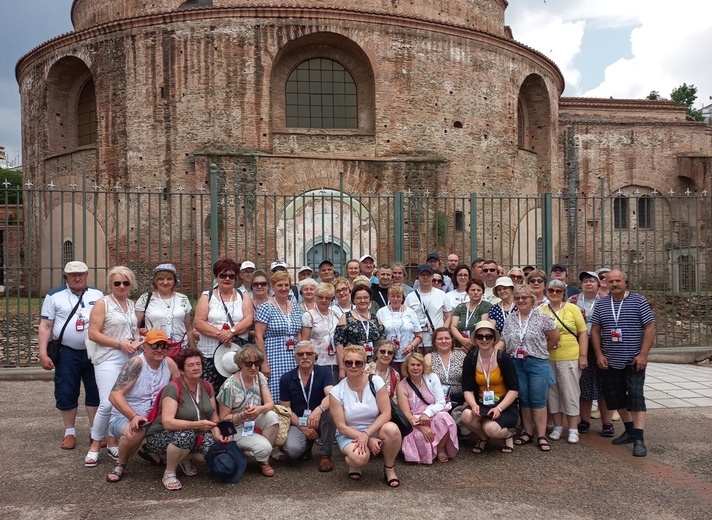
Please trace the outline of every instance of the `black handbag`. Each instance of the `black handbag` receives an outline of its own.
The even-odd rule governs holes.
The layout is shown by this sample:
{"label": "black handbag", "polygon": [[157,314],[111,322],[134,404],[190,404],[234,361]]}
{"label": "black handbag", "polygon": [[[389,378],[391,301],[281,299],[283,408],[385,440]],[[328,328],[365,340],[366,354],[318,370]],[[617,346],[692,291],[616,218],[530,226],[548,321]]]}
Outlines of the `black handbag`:
{"label": "black handbag", "polygon": [[[389,398],[391,406],[391,422],[395,423],[400,431],[402,438],[408,435],[413,431],[413,427],[400,407],[394,401]],[[376,394],[375,387],[372,380],[373,374],[368,376],[370,389],[375,398]]]}
{"label": "black handbag", "polygon": [[83,296],[86,289],[84,289],[81,294],[78,301],[67,318],[58,338],[54,340],[49,340],[47,347],[47,355],[55,365],[57,364],[59,357],[61,346],[61,342],[63,338],[64,333],[69,322],[77,310],[82,301]]}

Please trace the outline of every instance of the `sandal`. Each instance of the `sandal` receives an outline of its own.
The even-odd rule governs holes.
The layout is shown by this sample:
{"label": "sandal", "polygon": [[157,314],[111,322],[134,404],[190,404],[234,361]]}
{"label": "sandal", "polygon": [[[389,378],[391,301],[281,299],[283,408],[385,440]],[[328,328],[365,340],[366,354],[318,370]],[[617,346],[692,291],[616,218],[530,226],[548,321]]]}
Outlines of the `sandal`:
{"label": "sandal", "polygon": [[397,477],[390,479],[387,478],[386,471],[388,469],[394,469],[394,465],[392,466],[386,466],[384,463],[384,480],[389,487],[391,488],[395,488],[399,487],[400,483],[400,481]]}
{"label": "sandal", "polygon": [[191,477],[197,475],[198,471],[189,459],[184,459],[179,465],[182,471],[186,476]]}
{"label": "sandal", "polygon": [[262,475],[267,477],[271,477],[275,475],[275,470],[270,466],[268,462],[262,462],[264,463],[260,463],[260,467]]}
{"label": "sandal", "polygon": [[608,437],[611,438],[615,436],[615,432],[614,425],[612,424],[604,424],[603,423],[602,428],[600,435],[604,437]]}
{"label": "sandal", "polygon": [[118,461],[119,453],[119,447],[117,446],[107,446],[107,452],[110,458],[116,462]]}
{"label": "sandal", "polygon": [[[106,480],[111,483],[117,483],[121,480],[126,469],[127,465],[123,463],[116,463],[111,471],[106,475]],[[120,472],[117,471],[117,468],[121,468],[122,471]]]}
{"label": "sandal", "polygon": [[182,483],[178,480],[175,471],[170,473],[164,473],[162,477],[162,482],[165,489],[171,491],[176,491],[182,489]]}
{"label": "sandal", "polygon": [[545,436],[539,436],[537,439],[537,444],[541,452],[548,452],[552,449],[548,441]]}
{"label": "sandal", "polygon": [[472,449],[473,453],[478,454],[484,453],[483,452],[485,447],[486,447],[488,440],[483,440],[478,438],[476,444]]}
{"label": "sandal", "polygon": [[511,434],[508,438],[504,439],[504,445],[500,450],[500,452],[505,454],[509,454],[513,453],[514,449],[514,439],[512,435]]}
{"label": "sandal", "polygon": [[438,452],[437,457],[438,462],[443,463],[447,463],[449,460],[447,453],[444,451],[440,452]]}
{"label": "sandal", "polygon": [[520,446],[528,444],[533,442],[533,438],[532,435],[525,431],[522,432],[522,433],[517,436],[514,440],[514,444]]}
{"label": "sandal", "polygon": [[348,476],[350,479],[356,481],[361,480],[362,476],[361,471],[349,471]]}
{"label": "sandal", "polygon": [[85,467],[94,467],[98,466],[99,452],[92,451],[88,451],[86,457],[85,455],[84,463]]}
{"label": "sandal", "polygon": [[161,458],[157,454],[146,452],[144,444],[137,452],[138,456],[155,466],[161,466],[162,462]]}

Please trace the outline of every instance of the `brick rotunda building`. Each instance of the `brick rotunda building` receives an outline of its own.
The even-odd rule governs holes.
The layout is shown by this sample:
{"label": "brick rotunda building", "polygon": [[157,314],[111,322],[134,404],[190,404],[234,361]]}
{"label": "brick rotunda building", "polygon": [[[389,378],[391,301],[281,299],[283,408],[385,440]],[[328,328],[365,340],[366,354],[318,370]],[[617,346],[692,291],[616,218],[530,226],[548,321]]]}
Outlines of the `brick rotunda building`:
{"label": "brick rotunda building", "polygon": [[[221,228],[221,252],[264,265],[278,256],[294,266],[331,256],[340,267],[347,258],[371,251],[393,261],[392,236],[382,232],[379,222],[395,218],[382,204],[339,199],[344,193],[376,196],[409,190],[436,195],[481,193],[538,194],[546,192],[593,193],[604,178],[606,193],[632,194],[636,189],[703,189],[708,185],[707,162],[712,149],[708,127],[686,121],[684,111],[667,102],[561,99],[565,80],[554,62],[514,39],[504,20],[507,0],[445,0],[437,2],[406,0],[152,0],[74,0],[71,15],[75,30],[39,46],[20,59],[16,70],[22,98],[23,162],[25,176],[36,186],[81,184],[82,175],[107,192],[162,187],[175,198],[177,188],[194,193],[209,186],[209,164],[217,164],[221,186],[249,195],[226,212],[227,227]],[[38,251],[42,239],[73,248],[94,265],[172,259],[181,250],[180,264],[193,265],[200,249],[210,249],[196,199],[185,203],[183,217],[199,231],[183,235],[175,205],[146,204],[135,210],[124,205],[129,196],[86,200],[45,197],[28,238]],[[534,263],[538,244],[528,236],[539,224],[522,224],[525,214],[500,227],[500,219],[491,219],[490,236],[478,242],[478,251],[470,250],[471,238],[458,238],[455,232],[469,233],[471,206],[461,211],[433,211],[427,219],[411,210],[405,218],[435,225],[406,235],[405,262],[417,263],[430,247],[458,248],[469,261],[471,255],[495,256],[507,265]],[[141,247],[134,228],[157,222],[161,211],[170,211],[172,226],[151,234],[151,245]],[[56,246],[39,263],[55,269],[62,262]],[[329,193],[317,203],[298,194]],[[66,222],[83,215],[82,231]],[[442,226],[455,231],[443,238]],[[561,249],[565,233],[554,244]],[[280,197],[259,199],[262,193]]]}

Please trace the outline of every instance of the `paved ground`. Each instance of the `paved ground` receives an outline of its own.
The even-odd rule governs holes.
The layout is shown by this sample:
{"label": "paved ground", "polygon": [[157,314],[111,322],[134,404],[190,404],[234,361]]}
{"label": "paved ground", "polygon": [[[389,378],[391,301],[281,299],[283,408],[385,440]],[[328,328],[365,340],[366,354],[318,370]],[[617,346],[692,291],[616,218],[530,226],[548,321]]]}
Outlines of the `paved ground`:
{"label": "paved ground", "polygon": [[[84,469],[82,462],[88,442],[88,422],[82,413],[78,422],[79,447],[73,451],[59,450],[63,430],[52,400],[52,383],[43,381],[1,381],[0,386],[0,438],[4,447],[0,452],[0,518],[133,518],[147,516],[158,519],[188,518],[209,515],[213,520],[248,515],[253,518],[292,518],[307,514],[312,518],[452,518],[586,519],[601,518],[710,519],[712,504],[712,407],[698,407],[686,397],[684,407],[651,409],[646,436],[650,456],[641,460],[631,457],[631,446],[618,447],[599,436],[600,422],[575,447],[559,440],[548,455],[530,445],[516,449],[513,455],[500,454],[494,441],[483,455],[474,455],[470,450],[472,443],[465,440],[457,460],[428,467],[399,463],[397,467],[402,487],[390,491],[382,481],[381,463],[371,462],[361,482],[348,481],[344,462],[337,458],[335,472],[324,474],[316,472],[315,461],[298,465],[276,464],[277,474],[272,480],[261,476],[255,467],[250,467],[240,482],[225,486],[209,477],[205,465],[198,464],[200,475],[192,478],[182,477],[184,490],[171,494],[160,485],[161,470],[137,458],[131,461],[124,481],[111,485],[103,479],[111,464],[104,452],[98,468]],[[650,384],[671,384],[670,377],[686,378],[674,384],[696,392],[704,399],[712,388],[712,369],[674,365],[650,368]],[[677,388],[657,389],[673,398]]]}

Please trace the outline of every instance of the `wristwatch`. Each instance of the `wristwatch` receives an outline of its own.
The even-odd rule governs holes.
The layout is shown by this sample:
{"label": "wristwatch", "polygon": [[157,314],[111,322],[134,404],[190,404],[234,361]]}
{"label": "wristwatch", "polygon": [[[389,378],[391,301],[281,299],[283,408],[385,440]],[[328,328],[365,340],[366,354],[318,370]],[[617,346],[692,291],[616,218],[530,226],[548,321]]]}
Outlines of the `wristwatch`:
{"label": "wristwatch", "polygon": [[232,327],[229,329],[230,331],[233,335],[237,333],[236,332],[234,327]]}
{"label": "wristwatch", "polygon": [[326,412],[326,408],[322,405],[319,405],[319,409],[320,409],[322,413]]}

